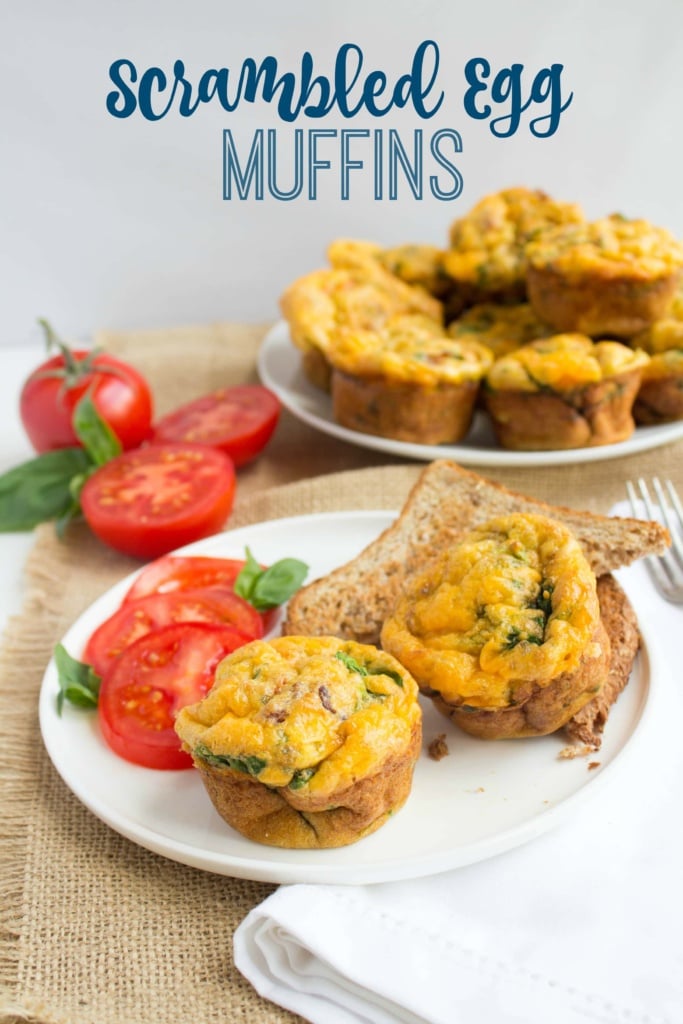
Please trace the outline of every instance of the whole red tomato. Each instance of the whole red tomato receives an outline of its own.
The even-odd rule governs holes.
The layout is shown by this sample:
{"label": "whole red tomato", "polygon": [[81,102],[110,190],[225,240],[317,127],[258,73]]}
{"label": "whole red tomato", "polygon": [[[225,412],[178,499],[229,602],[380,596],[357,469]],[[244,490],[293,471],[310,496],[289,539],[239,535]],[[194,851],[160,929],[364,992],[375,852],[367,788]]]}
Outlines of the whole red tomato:
{"label": "whole red tomato", "polygon": [[31,444],[40,453],[55,449],[80,445],[72,424],[73,412],[83,394],[89,390],[98,413],[110,426],[125,449],[137,447],[150,436],[153,411],[150,389],[143,377],[129,365],[107,354],[80,350],[71,350],[56,340],[51,330],[48,336],[60,346],[60,353],[47,360],[31,373],[23,387],[20,398],[20,416]]}

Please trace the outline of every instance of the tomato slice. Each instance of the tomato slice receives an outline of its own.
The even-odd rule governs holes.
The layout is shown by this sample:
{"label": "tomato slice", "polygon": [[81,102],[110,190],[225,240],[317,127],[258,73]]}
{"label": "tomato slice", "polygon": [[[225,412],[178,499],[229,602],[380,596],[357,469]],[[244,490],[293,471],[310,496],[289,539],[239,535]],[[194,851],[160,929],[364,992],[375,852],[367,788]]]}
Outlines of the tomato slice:
{"label": "tomato slice", "polygon": [[190,755],[181,750],[180,740],[174,730],[175,717],[182,707],[201,699],[212,686],[216,665],[245,641],[233,627],[191,623],[184,623],[164,627],[142,637],[124,651],[102,680],[98,703],[99,721],[105,741],[120,756],[139,765],[159,769],[181,769],[193,766]]}
{"label": "tomato slice", "polygon": [[238,576],[245,564],[244,560],[198,556],[181,556],[167,555],[152,562],[142,570],[125,596],[124,601],[134,600],[154,593],[167,593],[183,590],[211,587],[232,588]]}
{"label": "tomato slice", "polygon": [[189,442],[207,445],[223,450],[232,458],[236,466],[241,466],[255,458],[263,449],[274,432],[280,414],[280,403],[274,393],[259,385],[247,385],[220,389],[182,406],[161,419],[156,425],[153,436],[154,442]]}
{"label": "tomato slice", "polygon": [[83,658],[101,676],[105,675],[113,662],[117,660],[125,649],[142,637],[161,627],[187,622],[229,625],[238,632],[244,643],[263,636],[264,627],[262,618],[254,608],[230,589],[211,589],[180,591],[167,594],[154,594],[132,601],[127,601],[95,630],[88,641]]}
{"label": "tomato slice", "polygon": [[175,548],[220,531],[232,508],[235,488],[234,466],[229,457],[219,450],[198,445],[170,444],[147,446],[118,456],[98,469],[86,482],[81,493],[81,505],[85,519],[95,534],[106,544],[129,555],[146,559],[155,558]]}
{"label": "tomato slice", "polygon": [[[201,556],[181,556],[167,555],[152,562],[142,570],[123,599],[125,603],[152,594],[163,594],[192,589],[205,588],[233,589],[237,577],[246,563],[242,560]],[[263,622],[264,632],[268,632],[273,626],[277,617],[278,608],[274,608],[259,613]]]}

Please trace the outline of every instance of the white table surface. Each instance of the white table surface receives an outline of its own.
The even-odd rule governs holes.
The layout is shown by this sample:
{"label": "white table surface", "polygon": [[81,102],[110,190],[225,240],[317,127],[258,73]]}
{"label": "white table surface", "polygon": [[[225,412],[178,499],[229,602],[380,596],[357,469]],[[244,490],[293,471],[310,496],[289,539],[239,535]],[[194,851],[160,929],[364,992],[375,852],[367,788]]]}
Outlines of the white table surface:
{"label": "white table surface", "polygon": [[[38,345],[18,347],[0,347],[0,408],[2,412],[2,427],[0,431],[0,474],[35,455],[25,435],[18,413],[18,402],[22,383],[31,370],[45,358],[44,349]],[[21,533],[0,533],[0,631],[4,631],[8,617],[20,611],[24,597],[23,570],[25,561],[33,542],[33,532]]]}

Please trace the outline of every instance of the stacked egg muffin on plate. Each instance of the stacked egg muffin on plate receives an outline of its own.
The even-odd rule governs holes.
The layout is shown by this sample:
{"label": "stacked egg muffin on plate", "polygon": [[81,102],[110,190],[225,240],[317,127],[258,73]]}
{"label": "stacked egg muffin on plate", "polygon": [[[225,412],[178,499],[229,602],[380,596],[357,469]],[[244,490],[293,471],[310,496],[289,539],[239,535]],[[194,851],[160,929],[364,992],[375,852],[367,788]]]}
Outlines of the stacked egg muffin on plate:
{"label": "stacked egg muffin on plate", "polygon": [[456,443],[467,436],[475,407],[485,409],[501,447],[523,450],[558,450],[609,444],[629,438],[637,424],[660,423],[683,418],[683,300],[679,291],[683,269],[683,246],[664,228],[616,214],[589,222],[577,204],[555,200],[542,191],[518,187],[487,196],[452,224],[445,248],[411,243],[389,248],[364,240],[338,239],[328,247],[329,268],[312,272],[291,284],[280,302],[293,341],[302,354],[304,372],[314,385],[333,392],[332,415],[339,424],[358,432],[423,444]]}

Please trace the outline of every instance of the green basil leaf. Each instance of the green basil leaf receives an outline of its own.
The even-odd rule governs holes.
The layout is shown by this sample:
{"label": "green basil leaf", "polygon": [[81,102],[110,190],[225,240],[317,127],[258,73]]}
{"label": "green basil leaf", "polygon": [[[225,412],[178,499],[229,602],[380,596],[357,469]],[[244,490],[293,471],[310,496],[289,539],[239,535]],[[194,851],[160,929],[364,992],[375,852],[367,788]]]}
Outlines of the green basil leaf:
{"label": "green basil leaf", "polygon": [[81,510],[78,502],[73,502],[61,517],[55,520],[55,528],[58,539],[63,540],[65,536],[68,525],[73,521],[81,518]]}
{"label": "green basil leaf", "polygon": [[251,595],[257,581],[264,571],[259,564],[254,558],[250,548],[245,547],[246,560],[245,565],[236,578],[234,585],[234,589],[237,595],[250,602]]}
{"label": "green basil leaf", "polygon": [[353,673],[356,673],[363,677],[368,675],[368,671],[366,667],[357,662],[352,656],[343,651],[340,650],[336,652],[335,657],[342,662],[349,671]]}
{"label": "green basil leaf", "polygon": [[94,671],[90,665],[73,658],[66,650],[62,644],[57,644],[54,650],[54,658],[58,674],[59,688],[57,699],[57,712],[61,715],[63,705],[65,700],[74,705],[83,708],[92,709],[97,707],[101,679]]}
{"label": "green basil leaf", "polygon": [[256,778],[263,770],[267,764],[266,760],[254,755],[235,756],[214,754],[208,747],[200,743],[194,748],[194,755],[200,758],[210,765],[217,767],[229,767],[234,770],[243,772]]}
{"label": "green basil leaf", "polygon": [[84,472],[78,474],[72,478],[69,484],[69,492],[71,496],[71,504],[66,510],[55,522],[55,527],[57,535],[60,540],[64,538],[66,529],[71,522],[75,520],[82,519],[82,513],[80,503],[80,495],[84,485],[88,478],[96,471],[97,467],[92,465]]}
{"label": "green basil leaf", "polygon": [[400,674],[395,670],[381,666],[368,669],[368,673],[371,675],[385,675],[390,678],[401,688],[403,688],[403,680]]}
{"label": "green basil leaf", "polygon": [[[400,675],[397,671],[387,667],[382,666],[370,667],[362,665],[346,652],[340,650],[336,652],[335,657],[342,662],[349,671],[358,674],[363,677],[385,675],[392,679],[399,687],[403,688],[403,681]],[[366,682],[366,687],[370,693],[382,697],[387,695],[377,694],[368,688]]]}
{"label": "green basil leaf", "polygon": [[90,392],[86,392],[75,407],[73,415],[73,426],[76,434],[94,463],[98,466],[103,465],[122,452],[121,444],[109,425],[99,414],[92,399]]}
{"label": "green basil leaf", "polygon": [[280,560],[264,570],[256,560],[250,549],[245,547],[246,563],[235,581],[234,589],[237,594],[250,603],[258,611],[265,611],[283,604],[301,585],[308,571],[308,566],[299,560],[291,558]]}
{"label": "green basil leaf", "polygon": [[41,522],[62,518],[72,506],[73,497],[69,489],[73,478],[87,471],[92,465],[86,452],[79,448],[66,448],[45,453],[0,475],[0,532],[30,530]]}
{"label": "green basil leaf", "polygon": [[249,598],[251,604],[259,611],[264,611],[281,605],[299,589],[308,572],[308,565],[299,560],[292,558],[287,558],[278,561],[265,570],[256,580]]}
{"label": "green basil leaf", "polygon": [[318,770],[318,766],[296,770],[288,784],[290,789],[295,790],[303,788]]}

